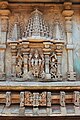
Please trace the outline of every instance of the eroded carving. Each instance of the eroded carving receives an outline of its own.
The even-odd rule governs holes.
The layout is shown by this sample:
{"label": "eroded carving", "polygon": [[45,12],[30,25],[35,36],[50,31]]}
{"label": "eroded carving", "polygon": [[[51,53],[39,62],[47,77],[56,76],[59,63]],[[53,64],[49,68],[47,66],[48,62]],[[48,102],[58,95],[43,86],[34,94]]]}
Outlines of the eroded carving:
{"label": "eroded carving", "polygon": [[30,92],[26,91],[25,94],[25,105],[28,106],[32,106],[33,104],[33,94]]}
{"label": "eroded carving", "polygon": [[18,53],[16,60],[17,58],[16,70],[16,76],[18,77],[22,77],[22,63],[23,59],[21,55],[19,54]]}
{"label": "eroded carving", "polygon": [[79,106],[80,102],[79,103],[80,98],[80,94],[79,91],[74,91],[74,102],[75,106]]}
{"label": "eroded carving", "polygon": [[33,93],[33,106],[39,106],[39,93]]}
{"label": "eroded carving", "polygon": [[24,105],[24,98],[25,100],[24,96],[24,92],[20,92],[20,107],[23,107]]}
{"label": "eroded carving", "polygon": [[46,92],[42,92],[40,95],[39,105],[42,106],[46,106],[47,100],[46,99],[47,93]]}
{"label": "eroded carving", "polygon": [[52,79],[57,79],[57,59],[56,54],[53,53],[50,58],[50,64],[51,68],[50,71]]}
{"label": "eroded carving", "polygon": [[33,76],[38,78],[39,77],[43,77],[44,67],[44,59],[43,54],[40,48],[40,50],[38,49],[31,49],[31,51],[29,57],[29,71],[32,72]]}
{"label": "eroded carving", "polygon": [[6,92],[6,105],[8,108],[11,104],[11,92]]}
{"label": "eroded carving", "polygon": [[60,105],[63,107],[65,107],[65,93],[66,92],[62,91],[60,93]]}
{"label": "eroded carving", "polygon": [[[49,95],[47,98],[47,92],[37,93],[39,92],[33,92],[33,93],[26,91],[25,94],[25,106],[31,106],[35,107],[42,106],[47,106],[47,100],[49,102],[49,100],[48,99],[52,96]],[[48,92],[48,94],[49,94],[49,93]],[[50,96],[50,97],[49,98],[49,96]],[[52,99],[50,99],[50,100],[51,100]]]}
{"label": "eroded carving", "polygon": [[[32,12],[25,30],[24,30],[23,34],[24,34],[21,39],[18,39],[20,37],[16,36],[19,34],[17,32],[14,37],[19,40],[13,41],[9,41],[10,46],[11,44],[11,49],[13,49],[12,54],[13,57],[15,53],[15,57],[13,58],[16,58],[15,63],[13,65],[13,73],[16,73],[17,80],[19,80],[18,78],[22,78],[20,80],[41,81],[51,80],[55,79],[55,80],[59,78],[58,68],[59,68],[57,64],[57,55],[58,53],[61,57],[62,55],[62,50],[63,52],[62,47],[64,43],[65,42],[60,41],[61,36],[60,33],[59,25],[59,21],[55,22],[57,23],[56,28],[56,39],[58,39],[54,41],[50,35],[50,32],[48,28],[47,24],[43,18],[42,13],[40,11],[36,10],[33,12]],[[13,23],[11,31],[14,27],[16,29],[12,31],[17,31],[18,27],[20,24],[22,20],[22,14],[19,18],[19,14],[16,13],[14,17],[12,17],[13,19]],[[14,45],[12,45],[16,43],[16,47],[14,49]],[[9,37],[12,36],[12,32],[9,36]],[[18,19],[21,18],[21,21]],[[23,28],[19,29],[21,30]],[[14,61],[13,59],[12,62]],[[19,33],[20,34],[20,30]],[[60,62],[59,64],[61,64]],[[16,67],[16,71],[15,69]],[[21,34],[22,36],[22,33]],[[44,35],[41,35],[42,34]]]}
{"label": "eroded carving", "polygon": [[51,105],[51,92],[47,92],[47,106],[50,107]]}

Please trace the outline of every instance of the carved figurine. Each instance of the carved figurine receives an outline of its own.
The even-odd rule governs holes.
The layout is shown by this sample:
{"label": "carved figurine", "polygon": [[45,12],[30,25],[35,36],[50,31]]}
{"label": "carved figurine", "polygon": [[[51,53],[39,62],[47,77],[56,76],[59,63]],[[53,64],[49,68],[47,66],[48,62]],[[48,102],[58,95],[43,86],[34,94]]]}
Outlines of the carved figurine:
{"label": "carved figurine", "polygon": [[51,70],[50,68],[51,77],[54,79],[56,79],[57,71],[57,59],[56,54],[53,53],[51,57],[50,62]]}
{"label": "carved figurine", "polygon": [[17,59],[16,72],[16,76],[18,77],[22,77],[22,59],[23,59],[21,55],[19,55],[18,54]]}
{"label": "carved figurine", "polygon": [[43,72],[44,58],[42,54],[41,50],[33,49],[32,48],[29,56],[29,71],[31,71],[33,75],[33,76],[39,78],[37,77],[42,77],[42,75],[41,75]]}

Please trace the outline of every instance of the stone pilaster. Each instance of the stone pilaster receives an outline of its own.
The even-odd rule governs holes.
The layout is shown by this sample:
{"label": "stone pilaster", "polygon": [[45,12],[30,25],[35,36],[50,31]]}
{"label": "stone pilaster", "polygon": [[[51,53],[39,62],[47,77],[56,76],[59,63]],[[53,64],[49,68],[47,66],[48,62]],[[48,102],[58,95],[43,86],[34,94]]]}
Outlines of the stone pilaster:
{"label": "stone pilaster", "polygon": [[11,92],[6,92],[6,107],[9,107],[11,104]]}
{"label": "stone pilaster", "polygon": [[65,107],[65,93],[66,92],[62,91],[60,93],[60,105],[63,107]]}
{"label": "stone pilaster", "polygon": [[57,71],[57,78],[58,80],[62,80],[62,55],[63,49],[64,41],[60,40],[55,40],[55,44],[56,46],[55,50],[57,57],[58,70]]}
{"label": "stone pilaster", "polygon": [[28,73],[28,54],[24,53],[23,52],[23,56],[24,68],[24,75]]}
{"label": "stone pilaster", "polygon": [[10,58],[12,58],[11,62],[12,66],[11,72],[13,77],[16,77],[16,62],[17,50],[17,42],[10,42],[9,45],[10,45],[12,57]]}
{"label": "stone pilaster", "polygon": [[45,54],[45,70],[46,74],[49,74],[49,55]]}
{"label": "stone pilaster", "polygon": [[6,44],[7,36],[8,24],[8,20],[10,12],[7,8],[8,6],[8,2],[4,1],[5,2],[0,2],[0,9],[1,7],[0,12],[1,26],[1,32],[0,30],[1,34],[0,49],[0,67],[1,65],[0,70],[0,78],[2,79],[5,73],[5,54]]}
{"label": "stone pilaster", "polygon": [[80,114],[80,106],[79,108],[80,104],[80,101],[79,103],[80,99],[80,92],[78,91],[74,91],[74,95],[73,99],[74,103],[75,114],[78,115]]}
{"label": "stone pilaster", "polygon": [[68,67],[66,68],[68,68],[67,72],[68,78],[68,80],[75,80],[76,78],[75,79],[75,74],[73,68],[73,52],[74,46],[73,48],[72,34],[72,17],[74,13],[74,11],[72,9],[72,3],[70,2],[65,2],[64,5],[64,9],[63,13],[62,13],[65,18],[65,23],[66,31],[67,41],[66,50],[67,48],[68,62]]}
{"label": "stone pilaster", "polygon": [[6,45],[0,44],[0,79],[3,80],[5,79],[5,53]]}
{"label": "stone pilaster", "polygon": [[49,66],[50,60],[50,52],[51,54],[50,42],[46,42],[42,43],[44,44],[44,50],[43,48],[44,53],[45,63],[45,69],[46,79],[51,79],[50,68],[50,64]]}
{"label": "stone pilaster", "polygon": [[74,91],[74,105],[78,107],[79,107],[80,102],[79,104],[80,95],[80,92],[78,91]]}
{"label": "stone pilaster", "polygon": [[57,58],[58,66],[57,76],[59,80],[62,80],[62,68],[61,70],[62,62],[62,56],[59,54],[57,54]]}
{"label": "stone pilaster", "polygon": [[51,101],[51,92],[47,92],[47,115],[51,116],[50,115],[52,114]]}
{"label": "stone pilaster", "polygon": [[62,115],[66,115],[66,111],[65,102],[65,93],[66,92],[62,91],[60,93],[60,101],[61,109],[61,113]]}
{"label": "stone pilaster", "polygon": [[24,96],[24,92],[20,92],[20,107],[24,107],[24,98],[25,100]]}
{"label": "stone pilaster", "polygon": [[24,77],[25,79],[28,72],[28,68],[29,70],[28,65],[28,60],[29,50],[30,50],[28,46],[29,44],[29,42],[23,41],[22,43],[22,47],[21,51],[23,55],[23,79]]}

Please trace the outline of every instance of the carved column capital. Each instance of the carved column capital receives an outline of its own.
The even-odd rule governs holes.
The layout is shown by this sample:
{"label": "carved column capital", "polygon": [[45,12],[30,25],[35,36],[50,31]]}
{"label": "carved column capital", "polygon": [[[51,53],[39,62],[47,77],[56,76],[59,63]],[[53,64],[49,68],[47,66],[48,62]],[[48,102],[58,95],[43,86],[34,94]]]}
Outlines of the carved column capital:
{"label": "carved column capital", "polygon": [[0,8],[3,9],[7,9],[8,7],[8,1],[1,1],[0,4]]}
{"label": "carved column capital", "polygon": [[70,2],[65,2],[64,5],[64,9],[62,13],[62,14],[65,18],[66,26],[66,32],[72,32],[72,17],[74,13],[74,11],[72,9],[72,3]]}
{"label": "carved column capital", "polygon": [[44,47],[43,50],[45,55],[49,55],[51,51],[51,42],[45,42],[47,41],[43,42]]}
{"label": "carved column capital", "polygon": [[74,13],[74,11],[72,9],[72,2],[64,2],[63,7],[64,5],[64,9],[62,13],[64,17],[71,17]]}
{"label": "carved column capital", "polygon": [[27,55],[30,49],[29,46],[29,42],[24,41],[23,40],[21,44],[22,48],[21,46],[21,51],[24,55],[25,52]]}
{"label": "carved column capital", "polygon": [[17,42],[11,42],[9,43],[8,43],[11,49],[12,56],[15,56],[17,51]]}
{"label": "carved column capital", "polygon": [[63,49],[64,45],[64,41],[59,40],[55,40],[55,51],[57,56],[62,56]]}
{"label": "carved column capital", "polygon": [[57,73],[57,78],[58,80],[62,80],[62,70],[61,72],[62,68],[61,69],[62,61],[62,54],[64,45],[64,41],[60,40],[56,40],[54,41],[55,45],[55,50],[57,57],[58,68]]}
{"label": "carved column capital", "polygon": [[70,10],[71,8],[72,10],[72,2],[64,2],[64,9]]}
{"label": "carved column capital", "polygon": [[72,33],[72,16],[74,12],[73,10],[64,10],[63,13],[62,13],[65,18],[66,25],[65,23],[66,32],[70,33],[71,31]]}
{"label": "carved column capital", "polygon": [[71,18],[74,13],[74,11],[72,10],[64,10],[62,13],[62,15],[65,17],[69,17],[67,18],[71,19],[70,16]]}
{"label": "carved column capital", "polygon": [[8,25],[7,27],[8,23],[8,19],[10,12],[9,10],[0,10],[1,22],[2,23],[1,28],[2,33],[3,32],[7,32],[7,29]]}
{"label": "carved column capital", "polygon": [[8,18],[10,14],[10,10],[8,8],[8,2],[7,1],[3,1],[1,2],[0,3],[0,9],[1,7],[0,11],[1,21],[2,26],[1,24],[1,31],[3,32],[7,32],[7,29],[8,25],[7,27],[8,22],[7,24],[8,20]]}

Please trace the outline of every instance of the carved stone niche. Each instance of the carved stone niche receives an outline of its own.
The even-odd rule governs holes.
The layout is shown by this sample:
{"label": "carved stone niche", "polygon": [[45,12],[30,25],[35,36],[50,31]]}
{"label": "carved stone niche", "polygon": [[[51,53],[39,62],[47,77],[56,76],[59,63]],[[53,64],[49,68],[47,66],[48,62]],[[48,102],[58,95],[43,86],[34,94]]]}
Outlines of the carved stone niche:
{"label": "carved stone niche", "polygon": [[[44,22],[43,17],[41,12],[37,10],[35,10],[31,15],[29,22],[25,29],[23,36],[21,40],[16,40],[16,45],[17,43],[16,50],[16,64],[17,65],[13,64],[13,71],[16,67],[16,77],[20,78],[18,79],[19,81],[21,77],[22,80],[37,81],[47,81],[52,80],[52,81],[57,78],[58,81],[58,79],[61,74],[61,64],[60,57],[62,57],[62,47],[64,43],[59,40],[57,40],[51,39],[50,32],[47,24],[44,24],[47,22]],[[11,41],[10,44],[14,42],[12,41]],[[58,60],[58,65],[57,63]]]}
{"label": "carved stone niche", "polygon": [[[14,79],[19,80],[25,80],[29,81],[27,80],[34,81],[46,81],[47,77],[46,78],[47,71],[51,76],[50,80],[58,80],[58,74],[56,73],[60,73],[60,65],[57,64],[60,62],[62,62],[58,60],[58,55],[57,57],[58,53],[61,57],[62,53],[62,49],[58,50],[60,49],[56,47],[56,49],[56,50],[51,51],[51,47],[50,49],[48,48],[44,49],[43,44],[43,40],[42,42],[41,40],[42,43],[37,43],[37,40],[35,43],[35,41],[28,41],[28,45],[26,42],[24,44],[26,47],[23,46],[23,42],[21,40],[20,44],[19,42],[17,43],[16,41],[16,46],[12,52],[12,58],[13,56],[13,52],[17,49],[16,53],[14,57],[15,57],[15,64],[13,58],[12,61],[14,63],[13,66],[14,70],[13,68],[15,75],[16,73],[16,78]],[[34,46],[34,44],[38,45],[38,47]],[[39,47],[40,44],[43,45]],[[53,45],[51,42],[52,46],[53,46],[54,42]],[[34,43],[32,44],[31,42],[32,42]],[[12,41],[12,43],[11,46],[13,43]],[[55,45],[56,46],[56,42]],[[58,46],[58,43],[57,44]]]}

